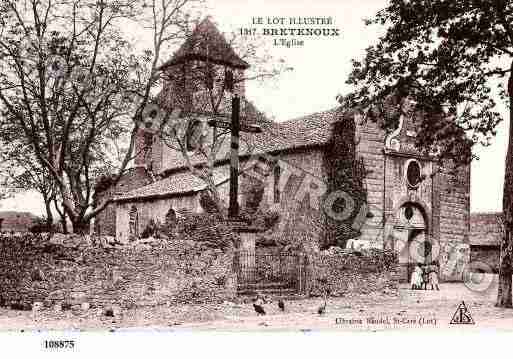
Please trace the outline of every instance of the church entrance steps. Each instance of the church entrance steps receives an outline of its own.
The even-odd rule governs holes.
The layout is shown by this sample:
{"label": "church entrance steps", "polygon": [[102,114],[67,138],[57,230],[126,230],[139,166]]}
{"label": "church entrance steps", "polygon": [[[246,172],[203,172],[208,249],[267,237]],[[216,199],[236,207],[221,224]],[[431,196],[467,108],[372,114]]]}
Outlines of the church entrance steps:
{"label": "church entrance steps", "polygon": [[269,294],[276,295],[280,295],[287,296],[294,295],[298,292],[295,288],[291,288],[287,283],[279,282],[273,283],[247,284],[239,285],[237,291],[237,295],[255,295],[258,293],[265,295]]}

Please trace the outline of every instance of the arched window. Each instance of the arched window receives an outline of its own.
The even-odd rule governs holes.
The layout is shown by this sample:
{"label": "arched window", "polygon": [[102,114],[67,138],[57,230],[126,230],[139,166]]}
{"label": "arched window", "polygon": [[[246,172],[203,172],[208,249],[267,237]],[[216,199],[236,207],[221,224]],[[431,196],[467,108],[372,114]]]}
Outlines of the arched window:
{"label": "arched window", "polygon": [[173,229],[176,225],[177,221],[177,216],[175,211],[172,206],[171,206],[167,212],[165,218],[165,225],[168,230],[169,230]]}
{"label": "arched window", "polygon": [[129,234],[131,235],[138,236],[139,234],[139,229],[138,212],[136,207],[132,206],[129,213]]}

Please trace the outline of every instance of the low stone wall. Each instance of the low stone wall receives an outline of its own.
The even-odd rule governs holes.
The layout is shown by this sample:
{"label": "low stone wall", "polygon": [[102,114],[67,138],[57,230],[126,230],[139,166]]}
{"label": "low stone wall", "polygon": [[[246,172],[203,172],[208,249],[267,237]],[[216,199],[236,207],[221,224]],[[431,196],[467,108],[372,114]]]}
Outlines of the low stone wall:
{"label": "low stone wall", "polygon": [[324,295],[326,289],[329,290],[329,296],[337,296],[356,295],[377,293],[393,295],[397,295],[398,291],[399,267],[396,255],[391,251],[387,251],[372,249],[357,251],[345,250],[334,246],[329,249],[318,253],[312,258],[310,287],[309,290],[311,296]]}
{"label": "low stone wall", "polygon": [[43,236],[27,236],[20,237],[0,237],[0,293],[7,302],[29,303],[42,302],[47,306],[63,303],[76,305],[87,302],[94,306],[118,306],[122,308],[159,304],[221,302],[236,296],[236,280],[232,271],[233,249],[223,250],[205,246],[204,243],[190,240],[151,240],[123,246],[112,245],[105,242],[105,238],[66,236],[61,244],[57,239],[45,240]]}
{"label": "low stone wall", "polygon": [[476,270],[488,272],[493,273],[498,273],[500,264],[500,246],[471,246],[470,259],[470,264],[472,271]]}

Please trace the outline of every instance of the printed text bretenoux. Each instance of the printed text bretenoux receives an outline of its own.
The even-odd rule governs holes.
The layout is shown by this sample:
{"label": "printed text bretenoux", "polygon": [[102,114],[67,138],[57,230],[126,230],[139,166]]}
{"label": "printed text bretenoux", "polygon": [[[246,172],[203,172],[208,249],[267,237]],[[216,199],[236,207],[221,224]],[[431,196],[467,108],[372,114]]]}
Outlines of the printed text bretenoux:
{"label": "printed text bretenoux", "polygon": [[340,36],[340,29],[336,28],[263,28],[263,35],[278,36]]}

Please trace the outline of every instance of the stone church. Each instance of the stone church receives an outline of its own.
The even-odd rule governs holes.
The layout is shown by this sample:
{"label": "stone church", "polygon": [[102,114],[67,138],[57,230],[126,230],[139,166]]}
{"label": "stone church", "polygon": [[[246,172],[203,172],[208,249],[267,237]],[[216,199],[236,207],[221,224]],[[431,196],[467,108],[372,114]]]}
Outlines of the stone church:
{"label": "stone church", "polygon": [[[355,111],[337,108],[281,122],[270,121],[246,98],[244,76],[251,65],[238,56],[209,18],[201,22],[172,58],[161,67],[167,78],[159,96],[159,104],[163,107],[181,106],[195,114],[195,120],[189,123],[199,127],[206,141],[212,140],[215,129],[207,124],[212,115],[202,100],[206,92],[187,75],[195,68],[208,69],[206,87],[223,95],[216,113],[228,113],[231,96],[238,95],[241,99],[241,126],[258,126],[260,133],[241,132],[239,152],[241,168],[239,202],[242,209],[248,200],[246,185],[252,179],[251,171],[262,167],[265,174],[259,177],[265,188],[260,207],[280,213],[280,221],[270,236],[301,242],[315,250],[337,245],[356,250],[371,247],[397,250],[403,271],[402,279],[407,280],[414,263],[439,263],[441,281],[461,280],[464,265],[469,262],[470,168],[460,168],[457,174],[439,166],[431,157],[419,153],[415,147],[417,112],[405,111],[400,117],[398,126],[394,132],[385,132],[377,121],[366,121]],[[134,165],[115,187],[104,188],[97,194],[98,198],[112,197],[114,202],[95,220],[95,233],[115,236],[122,242],[138,236],[152,219],[163,222],[169,212],[201,212],[200,194],[205,190],[205,182],[191,173],[189,164],[200,165],[202,158],[194,153],[186,160],[181,152],[150,130],[152,123],[139,131],[136,144]],[[213,179],[222,199],[228,202],[230,165],[230,134],[221,143],[214,167]],[[342,232],[345,236],[343,241],[338,240]],[[218,90],[221,85],[228,91]]]}

